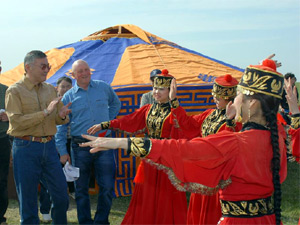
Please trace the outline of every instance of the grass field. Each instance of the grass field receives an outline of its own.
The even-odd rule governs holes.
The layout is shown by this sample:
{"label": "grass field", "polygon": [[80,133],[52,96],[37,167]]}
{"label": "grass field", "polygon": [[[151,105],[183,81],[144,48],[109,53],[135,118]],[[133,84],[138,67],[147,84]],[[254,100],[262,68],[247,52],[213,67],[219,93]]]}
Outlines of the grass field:
{"label": "grass field", "polygon": [[[297,225],[300,213],[300,166],[295,163],[288,163],[288,175],[287,180],[283,183],[282,188],[282,219],[284,225]],[[127,210],[130,201],[130,197],[120,197],[115,199],[114,200],[112,209],[110,215],[110,222],[112,225],[116,225],[120,224]],[[9,207],[6,214],[8,224],[19,224],[20,219],[18,209],[18,202],[15,200],[10,200]],[[70,198],[70,205],[68,213],[68,224],[78,224],[77,220],[76,209],[76,205],[74,200]],[[92,210],[92,214],[96,213],[95,212],[97,195],[92,195],[91,197]]]}

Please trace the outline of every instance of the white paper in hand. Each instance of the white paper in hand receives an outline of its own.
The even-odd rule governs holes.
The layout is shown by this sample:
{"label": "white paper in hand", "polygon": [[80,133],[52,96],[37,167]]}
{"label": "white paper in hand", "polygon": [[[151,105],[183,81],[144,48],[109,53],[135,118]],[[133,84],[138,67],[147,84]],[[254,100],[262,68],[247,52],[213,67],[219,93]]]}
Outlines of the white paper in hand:
{"label": "white paper in hand", "polygon": [[69,164],[68,160],[63,168],[63,171],[65,175],[67,183],[68,182],[72,182],[78,179],[79,177],[79,168],[77,167],[75,167]]}

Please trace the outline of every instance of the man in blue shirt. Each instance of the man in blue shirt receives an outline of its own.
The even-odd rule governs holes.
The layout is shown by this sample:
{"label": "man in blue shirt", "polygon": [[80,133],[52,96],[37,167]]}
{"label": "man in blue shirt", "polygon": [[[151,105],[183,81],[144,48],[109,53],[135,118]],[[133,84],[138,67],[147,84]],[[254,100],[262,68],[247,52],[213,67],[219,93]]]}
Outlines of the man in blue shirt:
{"label": "man in blue shirt", "polygon": [[[95,80],[91,80],[91,74],[89,66],[84,60],[76,60],[72,66],[72,74],[76,80],[76,84],[64,95],[62,100],[65,104],[70,102],[73,104],[69,107],[72,111],[69,115],[70,119],[71,137],[72,135],[71,144],[72,165],[80,168],[80,175],[79,179],[75,181],[75,192],[77,207],[77,213],[79,224],[109,224],[108,218],[112,204],[112,200],[114,193],[115,169],[115,162],[114,155],[112,150],[95,155],[89,152],[90,148],[81,147],[77,144],[87,141],[80,136],[87,133],[88,128],[95,124],[114,119],[117,115],[120,109],[121,104],[118,97],[111,87],[111,86],[102,81]],[[67,129],[69,124],[58,126],[58,131],[56,135],[56,145],[60,155],[60,159],[62,163],[71,162],[66,148],[67,136]],[[93,221],[91,215],[89,193],[89,181],[92,164],[94,167],[96,180],[99,187],[99,192],[97,208]],[[110,134],[108,130],[106,136]]]}

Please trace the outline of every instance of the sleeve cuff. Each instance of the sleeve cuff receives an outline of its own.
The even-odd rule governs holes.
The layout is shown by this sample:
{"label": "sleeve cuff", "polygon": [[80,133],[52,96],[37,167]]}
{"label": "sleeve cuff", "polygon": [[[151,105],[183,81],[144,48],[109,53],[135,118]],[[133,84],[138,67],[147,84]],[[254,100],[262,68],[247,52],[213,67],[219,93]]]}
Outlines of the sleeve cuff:
{"label": "sleeve cuff", "polygon": [[296,129],[300,128],[300,113],[296,114],[290,116],[291,120],[291,127],[295,129]]}
{"label": "sleeve cuff", "polygon": [[177,98],[174,98],[174,99],[170,101],[171,107],[172,108],[174,108],[175,109],[179,107],[179,102]]}
{"label": "sleeve cuff", "polygon": [[233,119],[226,119],[226,126],[229,127],[235,127],[236,125],[235,120]]}
{"label": "sleeve cuff", "polygon": [[109,129],[110,125],[110,121],[105,121],[107,122],[102,122],[101,124],[101,128],[102,130]]}
{"label": "sleeve cuff", "polygon": [[152,142],[147,138],[128,138],[128,148],[127,153],[134,156],[139,157],[146,157],[150,152],[152,146]]}

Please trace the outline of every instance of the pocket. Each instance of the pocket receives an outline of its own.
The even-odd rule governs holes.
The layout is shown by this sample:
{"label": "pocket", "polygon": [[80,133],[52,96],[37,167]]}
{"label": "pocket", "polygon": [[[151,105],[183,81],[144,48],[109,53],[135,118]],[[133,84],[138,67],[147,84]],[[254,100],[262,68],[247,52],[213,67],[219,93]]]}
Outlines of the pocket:
{"label": "pocket", "polygon": [[[108,102],[106,99],[99,99],[95,101],[96,111],[101,111],[108,115],[109,114],[109,110],[107,109],[109,109]],[[108,112],[105,112],[106,111]]]}
{"label": "pocket", "polygon": [[21,139],[17,138],[14,138],[13,143],[14,146],[18,148],[22,148],[29,147],[29,146],[31,143],[31,141]]}

